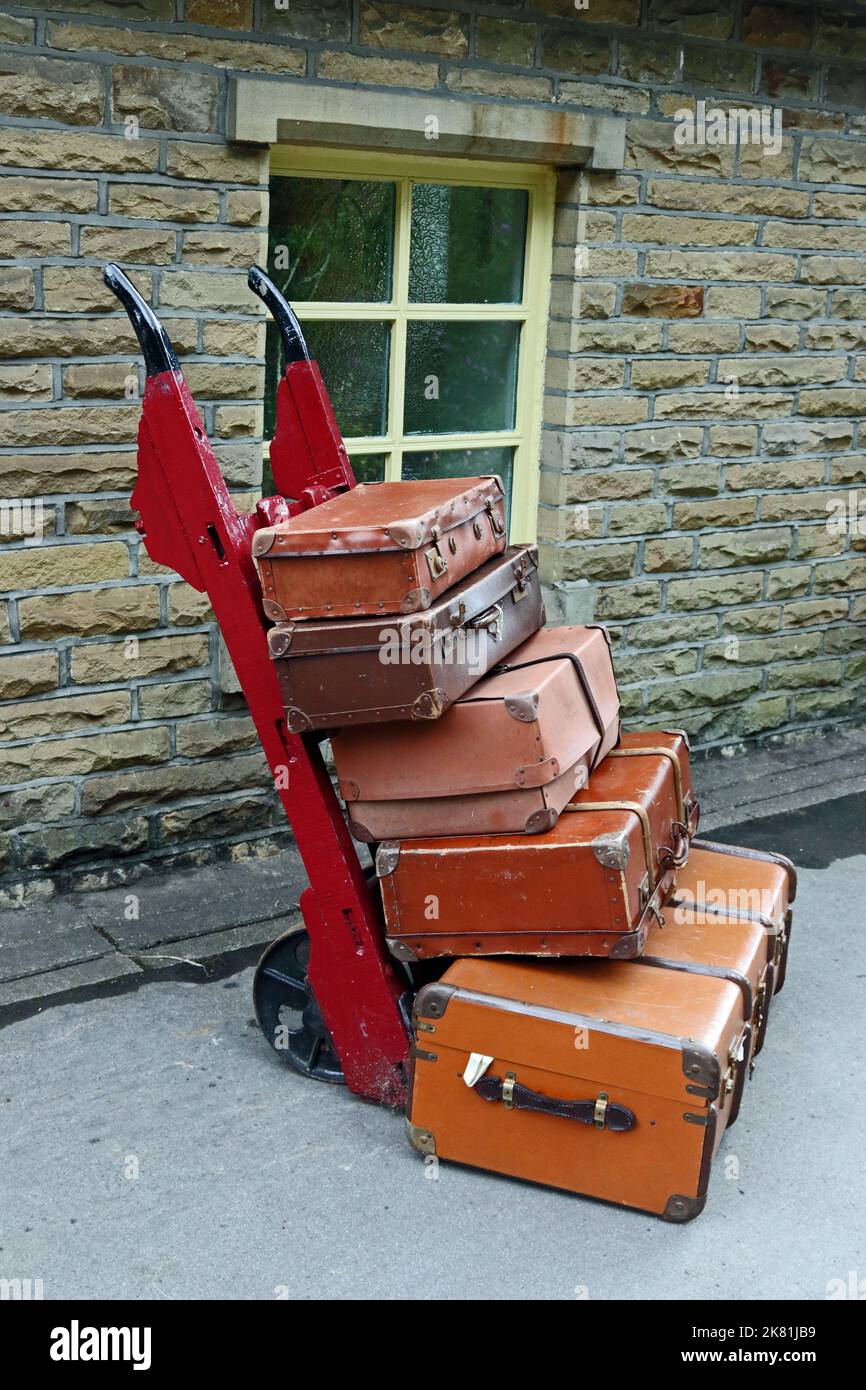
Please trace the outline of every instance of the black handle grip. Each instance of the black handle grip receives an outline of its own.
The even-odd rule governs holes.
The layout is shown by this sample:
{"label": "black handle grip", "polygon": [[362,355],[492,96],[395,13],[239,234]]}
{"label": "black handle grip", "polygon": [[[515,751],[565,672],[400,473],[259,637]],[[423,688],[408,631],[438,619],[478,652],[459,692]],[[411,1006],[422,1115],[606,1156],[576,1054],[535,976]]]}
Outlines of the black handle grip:
{"label": "black handle grip", "polygon": [[503,1080],[497,1076],[485,1075],[476,1083],[474,1090],[487,1102],[504,1102],[514,1109],[533,1111],[609,1129],[613,1132],[622,1132],[632,1129],[636,1123],[636,1117],[630,1109],[601,1097],[593,1100],[580,1100],[572,1101],[550,1097],[531,1090],[515,1081]]}
{"label": "black handle grip", "polygon": [[284,297],[261,267],[253,264],[248,273],[248,283],[250,288],[265,304],[277,325],[282,339],[286,363],[310,360],[310,354],[300,325],[292,309]]}
{"label": "black handle grip", "polygon": [[144,358],[147,376],[152,377],[167,371],[179,371],[179,363],[171,342],[163,326],[151,308],[116,264],[110,263],[103,267],[103,278],[106,285],[123,304],[139,342]]}

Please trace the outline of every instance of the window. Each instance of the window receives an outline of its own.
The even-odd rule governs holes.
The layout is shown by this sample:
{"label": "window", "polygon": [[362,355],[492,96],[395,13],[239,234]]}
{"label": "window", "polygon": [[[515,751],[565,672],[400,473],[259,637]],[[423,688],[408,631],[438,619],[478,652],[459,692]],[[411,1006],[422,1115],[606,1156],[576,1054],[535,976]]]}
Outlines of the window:
{"label": "window", "polygon": [[[528,166],[329,151],[320,152],[277,146],[272,154],[269,271],[296,311],[329,390],[357,477],[365,481],[499,473],[505,482],[512,542],[535,539],[542,382],[552,240],[553,176],[546,170]],[[275,392],[280,370],[278,334],[268,327],[265,434],[273,433]]]}

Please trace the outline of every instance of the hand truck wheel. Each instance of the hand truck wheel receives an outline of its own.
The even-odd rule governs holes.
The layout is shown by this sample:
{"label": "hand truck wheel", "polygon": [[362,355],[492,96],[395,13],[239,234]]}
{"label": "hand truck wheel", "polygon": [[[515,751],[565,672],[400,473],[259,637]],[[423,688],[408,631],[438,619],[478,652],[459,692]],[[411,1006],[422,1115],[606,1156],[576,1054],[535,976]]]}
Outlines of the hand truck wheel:
{"label": "hand truck wheel", "polygon": [[256,1015],[263,1033],[282,1060],[294,1070],[307,1077],[335,1084],[345,1084],[345,1077],[307,977],[310,948],[309,935],[304,927],[296,927],[275,940],[265,951],[258,964],[253,985],[253,998]]}

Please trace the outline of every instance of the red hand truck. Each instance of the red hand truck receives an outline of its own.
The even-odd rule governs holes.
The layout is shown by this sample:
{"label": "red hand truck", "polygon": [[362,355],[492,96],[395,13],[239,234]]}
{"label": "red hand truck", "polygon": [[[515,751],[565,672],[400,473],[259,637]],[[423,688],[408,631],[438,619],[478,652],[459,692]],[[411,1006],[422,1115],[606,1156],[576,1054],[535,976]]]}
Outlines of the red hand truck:
{"label": "red hand truck", "polygon": [[387,952],[377,903],[356,852],[322,758],[317,734],[294,735],[286,729],[278,685],[267,643],[267,621],[250,549],[256,529],[311,508],[356,484],[319,370],[310,358],[300,326],[288,304],[261,268],[252,267],[248,284],[270,309],[280,331],[286,366],[277,391],[277,424],[270,451],[273,478],[281,495],[261,500],[252,515],[240,515],[233,505],[168,336],[154,312],[116,265],[106,266],[104,281],[125,307],[145,358],[146,380],[138,438],[138,477],[130,505],[141,514],[135,524],[153,561],[174,570],[197,590],[208,593],[310,881],[299,902],[305,926],[277,939],[264,954],[256,976],[255,1002],[264,1033],[294,1069],[316,1079],[345,1083],[354,1092],[370,1100],[395,1105],[405,1103],[411,993],[408,978]]}

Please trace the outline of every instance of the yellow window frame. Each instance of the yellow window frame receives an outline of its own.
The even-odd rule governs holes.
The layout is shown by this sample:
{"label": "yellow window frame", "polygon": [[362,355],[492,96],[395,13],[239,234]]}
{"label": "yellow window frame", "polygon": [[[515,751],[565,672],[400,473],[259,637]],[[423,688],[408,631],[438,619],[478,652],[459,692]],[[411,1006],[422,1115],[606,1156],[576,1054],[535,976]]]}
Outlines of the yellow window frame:
{"label": "yellow window frame", "polygon": [[[530,544],[536,539],[544,368],[551,273],[556,174],[546,166],[448,158],[407,156],[339,149],[320,149],[280,145],[272,147],[270,169],[272,175],[389,181],[396,183],[396,217],[391,301],[383,303],[355,302],[292,302],[299,320],[384,320],[392,323],[388,400],[388,431],[382,436],[349,438],[346,442],[351,455],[386,454],[386,480],[400,479],[404,452],[510,446],[514,452],[510,529],[510,543]],[[439,183],[525,189],[529,195],[522,300],[515,304],[409,304],[408,273],[412,184]],[[405,435],[403,426],[407,323],[416,319],[517,321],[520,326],[514,429],[474,433]]]}

